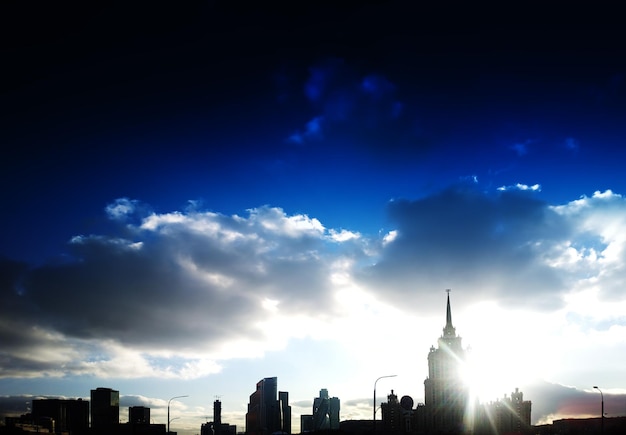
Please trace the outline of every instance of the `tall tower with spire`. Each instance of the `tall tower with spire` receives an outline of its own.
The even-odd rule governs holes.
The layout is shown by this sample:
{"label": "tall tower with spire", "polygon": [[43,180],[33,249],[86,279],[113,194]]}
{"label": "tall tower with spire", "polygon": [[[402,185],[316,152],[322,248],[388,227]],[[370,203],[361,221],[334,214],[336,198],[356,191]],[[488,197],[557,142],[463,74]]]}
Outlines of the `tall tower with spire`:
{"label": "tall tower with spire", "polygon": [[457,334],[452,322],[449,290],[447,297],[446,322],[442,335],[438,340],[438,347],[431,347],[428,357],[429,376],[424,381],[425,390],[426,424],[429,433],[465,433],[464,423],[465,415],[469,399],[469,389],[462,376],[462,367],[465,361],[465,351],[462,347],[462,339]]}

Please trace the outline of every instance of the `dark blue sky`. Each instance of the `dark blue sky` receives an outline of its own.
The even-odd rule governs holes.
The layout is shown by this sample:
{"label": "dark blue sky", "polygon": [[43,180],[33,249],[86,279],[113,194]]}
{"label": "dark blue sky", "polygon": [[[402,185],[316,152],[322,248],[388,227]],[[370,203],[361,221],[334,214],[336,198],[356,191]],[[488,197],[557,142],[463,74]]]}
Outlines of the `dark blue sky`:
{"label": "dark blue sky", "polygon": [[[535,11],[477,10],[467,6],[455,8],[418,7],[396,2],[333,7],[225,6],[218,2],[204,2],[174,10],[170,6],[130,7],[82,7],[45,6],[12,11],[4,49],[5,78],[3,88],[2,140],[7,150],[2,165],[4,220],[12,230],[4,232],[0,246],[4,255],[41,260],[52,253],[76,231],[94,232],[105,203],[122,196],[140,199],[164,212],[184,206],[187,200],[204,200],[204,207],[234,214],[262,204],[279,205],[289,211],[314,213],[329,224],[369,232],[385,227],[384,204],[393,197],[417,198],[475,175],[486,188],[517,183],[542,183],[548,199],[570,199],[565,190],[590,195],[595,188],[620,189],[624,109],[624,61],[622,44],[611,16],[576,9]],[[306,125],[318,118],[321,132],[308,134]],[[306,137],[299,143],[288,139],[297,133]],[[47,224],[38,225],[43,213]]]}

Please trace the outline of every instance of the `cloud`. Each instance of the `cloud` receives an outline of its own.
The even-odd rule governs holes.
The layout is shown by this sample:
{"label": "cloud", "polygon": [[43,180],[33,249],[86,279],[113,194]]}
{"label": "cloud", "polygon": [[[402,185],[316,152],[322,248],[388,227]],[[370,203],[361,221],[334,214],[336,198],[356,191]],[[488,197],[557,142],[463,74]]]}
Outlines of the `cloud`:
{"label": "cloud", "polygon": [[[279,208],[261,207],[249,210],[246,217],[191,210],[144,216],[139,225],[122,223],[119,234],[74,236],[69,246],[73,260],[59,264],[50,264],[30,270],[15,262],[5,261],[1,264],[3,305],[1,309],[0,334],[4,341],[2,377],[59,376],[69,373],[125,377],[129,376],[196,377],[220,371],[215,359],[258,355],[285,342],[281,334],[269,334],[264,326],[275,317],[289,318],[289,313],[332,313],[325,301],[332,297],[331,272],[333,263],[343,255],[341,246],[358,240],[358,234],[347,231],[327,231],[319,220],[303,215],[287,215]],[[132,201],[118,200],[106,210],[113,222],[133,211]],[[269,299],[279,301],[277,313],[269,312],[264,302]]]}
{"label": "cloud", "polygon": [[358,274],[361,285],[372,288],[384,286],[385,290],[379,295],[397,304],[403,301],[420,301],[419,305],[426,311],[440,303],[439,292],[446,288],[460,289],[456,297],[465,295],[474,300],[482,298],[496,298],[506,304],[529,304],[542,309],[553,309],[561,304],[559,295],[567,289],[567,281],[545,260],[552,248],[568,239],[573,231],[566,219],[542,202],[522,192],[503,192],[492,197],[470,187],[453,187],[438,194],[415,201],[393,201],[388,206],[389,216],[398,231],[395,239],[381,248],[379,260]]}
{"label": "cloud", "polygon": [[309,68],[309,76],[304,86],[304,94],[317,114],[309,120],[304,129],[298,130],[287,138],[287,142],[300,145],[326,137],[324,134],[330,131],[341,131],[347,128],[361,136],[365,129],[370,135],[373,130],[380,130],[389,139],[389,128],[389,124],[397,121],[403,116],[406,106],[395,98],[396,86],[385,77],[377,74],[359,75],[339,59],[330,59]]}
{"label": "cloud", "polygon": [[108,216],[112,219],[118,219],[123,218],[128,215],[134,213],[136,207],[137,201],[133,201],[126,198],[120,198],[115,201],[107,206],[105,210]]}
{"label": "cloud", "polygon": [[388,80],[384,77],[379,75],[368,75],[363,78],[360,86],[362,91],[366,94],[377,100],[384,98],[395,91],[395,86]]}
{"label": "cloud", "polygon": [[343,60],[334,58],[325,61],[309,68],[309,77],[305,84],[304,89],[305,96],[312,102],[317,102],[322,99],[333,81],[339,80],[341,75],[344,70],[343,65]]}
{"label": "cloud", "polygon": [[[542,381],[538,381],[527,386],[523,391],[525,400],[531,400],[533,419],[538,424],[551,424],[553,420],[567,418],[587,418],[599,416],[599,393],[590,386],[588,390],[583,390],[563,385]],[[610,417],[622,415],[624,402],[626,395],[622,393],[607,394],[605,390],[605,412]]]}
{"label": "cloud", "polygon": [[510,148],[516,152],[518,156],[523,156],[527,154],[528,152],[528,146],[534,142],[533,140],[528,139],[527,141],[521,142],[516,143],[510,147]]}
{"label": "cloud", "polygon": [[541,187],[539,184],[529,185],[518,183],[517,184],[508,186],[502,186],[497,188],[497,190],[502,191],[518,190],[521,191],[534,191],[536,192],[541,191]]}
{"label": "cloud", "polygon": [[317,140],[322,139],[323,135],[322,127],[324,119],[321,115],[313,118],[307,123],[304,132],[297,131],[287,138],[287,142],[297,145],[302,145],[312,140],[317,139]]}
{"label": "cloud", "polygon": [[460,177],[460,181],[463,182],[467,182],[475,184],[479,183],[478,182],[478,176],[474,174],[472,175],[464,176]]}
{"label": "cloud", "polygon": [[[192,379],[220,372],[225,359],[260,357],[268,351],[282,349],[294,338],[348,340],[356,347],[360,346],[355,330],[367,335],[374,332],[373,316],[390,315],[398,322],[415,322],[415,317],[441,311],[441,291],[452,287],[457,307],[495,300],[498,307],[558,313],[565,327],[577,343],[604,343],[618,338],[625,324],[622,312],[626,271],[626,201],[613,191],[596,192],[564,204],[550,205],[524,188],[487,193],[463,184],[417,200],[395,200],[388,205],[391,228],[369,236],[352,230],[327,228],[319,219],[303,214],[288,214],[280,208],[267,206],[249,209],[245,215],[226,215],[194,208],[158,214],[133,201],[117,200],[110,208],[124,213],[108,213],[113,225],[109,234],[76,235],[68,246],[70,254],[65,260],[33,268],[7,259],[0,260],[0,338],[2,342],[0,378],[59,377],[75,374],[105,378],[148,377]],[[565,340],[560,343],[574,352],[575,343]],[[135,214],[132,220],[120,219],[127,212]]]}

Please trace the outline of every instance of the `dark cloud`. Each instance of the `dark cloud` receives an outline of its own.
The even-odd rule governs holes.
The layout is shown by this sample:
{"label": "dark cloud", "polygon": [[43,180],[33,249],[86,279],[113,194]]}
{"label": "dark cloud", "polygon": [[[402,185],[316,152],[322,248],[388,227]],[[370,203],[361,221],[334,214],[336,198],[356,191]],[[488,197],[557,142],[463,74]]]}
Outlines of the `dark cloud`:
{"label": "dark cloud", "polygon": [[[397,87],[388,77],[356,65],[342,59],[331,58],[316,63],[308,69],[308,77],[303,86],[305,96],[313,116],[306,123],[305,128],[299,127],[286,141],[300,145],[314,143],[318,146],[323,145],[336,152],[335,142],[343,142],[341,149],[352,148],[367,156],[396,160],[401,154],[404,158],[415,153],[421,154],[429,145],[416,126],[419,119],[414,108],[408,106],[397,96]],[[318,143],[323,138],[327,144]]]}
{"label": "dark cloud", "polygon": [[[1,376],[18,376],[22,373],[61,373],[65,370],[82,370],[81,365],[66,360],[46,361],[29,354],[28,348],[43,352],[53,346],[60,346],[67,352],[72,352],[72,339],[86,355],[99,352],[87,343],[111,341],[136,350],[151,351],[214,351],[227,342],[239,339],[263,341],[263,332],[257,325],[271,315],[263,305],[264,299],[279,302],[281,312],[325,316],[333,312],[326,302],[332,293],[328,271],[336,253],[330,253],[328,245],[335,244],[319,222],[302,215],[288,216],[279,209],[264,207],[254,210],[245,218],[189,210],[187,214],[177,213],[145,216],[142,222],[136,215],[135,201],[118,201],[106,210],[112,220],[120,224],[119,235],[75,236],[69,246],[72,260],[42,266],[31,270],[16,262],[6,261],[0,264],[3,300],[0,336],[5,346],[0,354],[4,364]],[[133,216],[141,225],[131,224],[127,216]]]}
{"label": "dark cloud", "polygon": [[[600,394],[589,385],[589,391],[585,391],[572,387],[543,381],[539,381],[525,387],[523,393],[526,400],[532,400],[532,421],[541,421],[549,417],[557,418],[574,417],[582,415],[599,416]],[[605,413],[610,417],[623,415],[623,404],[626,399],[626,394],[605,394]],[[551,424],[551,419],[547,422]]]}
{"label": "dark cloud", "polygon": [[17,417],[21,415],[25,414],[31,411],[32,400],[38,397],[34,397],[31,395],[15,395],[13,396],[0,396],[0,416],[4,417],[7,416]]}
{"label": "dark cloud", "polygon": [[492,196],[472,188],[454,187],[435,195],[414,201],[402,200],[390,202],[389,217],[397,227],[397,238],[382,248],[381,259],[360,275],[361,282],[368,287],[381,289],[380,295],[396,302],[406,298],[420,301],[421,308],[428,309],[431,305],[431,297],[446,288],[454,288],[462,299],[496,298],[504,304],[531,305],[537,308],[553,308],[559,304],[558,295],[565,290],[564,283],[554,270],[545,264],[544,257],[549,247],[565,240],[570,231],[567,222],[544,203],[526,192],[505,192]]}

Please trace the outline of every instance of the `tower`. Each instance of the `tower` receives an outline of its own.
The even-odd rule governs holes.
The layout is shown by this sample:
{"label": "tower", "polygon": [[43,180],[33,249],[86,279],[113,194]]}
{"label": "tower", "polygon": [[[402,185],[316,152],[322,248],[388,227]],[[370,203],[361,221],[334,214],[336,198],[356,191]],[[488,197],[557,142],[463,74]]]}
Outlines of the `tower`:
{"label": "tower", "polygon": [[289,404],[289,393],[285,391],[279,391],[279,405],[280,413],[281,431],[287,434],[291,434],[291,407]]}
{"label": "tower", "polygon": [[281,392],[282,408],[281,403],[277,398],[277,377],[263,378],[257,383],[255,392],[251,395],[246,416],[246,435],[269,435],[273,433],[282,431],[283,419],[288,418],[290,423],[291,416],[290,409],[288,405],[288,392]]}
{"label": "tower", "polygon": [[462,369],[465,359],[465,351],[462,347],[462,338],[458,336],[452,323],[449,290],[447,290],[446,322],[442,335],[438,340],[438,347],[431,347],[428,357],[428,376],[424,382],[425,390],[426,422],[428,431],[432,433],[442,432],[447,433],[464,433],[464,419],[469,397],[469,389],[462,377]]}
{"label": "tower", "polygon": [[98,388],[95,390],[91,390],[91,427],[95,430],[109,430],[114,426],[119,424],[119,391],[108,388]]}

